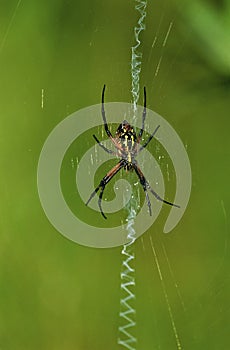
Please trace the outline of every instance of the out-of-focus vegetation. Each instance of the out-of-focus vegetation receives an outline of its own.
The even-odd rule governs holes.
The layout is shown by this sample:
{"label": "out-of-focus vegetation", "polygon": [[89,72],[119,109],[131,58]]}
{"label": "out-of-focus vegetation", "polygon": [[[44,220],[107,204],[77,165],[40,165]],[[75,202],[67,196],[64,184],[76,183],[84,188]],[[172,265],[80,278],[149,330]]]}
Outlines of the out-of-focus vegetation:
{"label": "out-of-focus vegetation", "polygon": [[[36,184],[37,163],[43,143],[53,128],[68,115],[79,109],[100,102],[102,84],[107,83],[107,101],[131,101],[130,47],[134,44],[133,29],[137,19],[133,1],[62,1],[11,1],[0,3],[0,119],[1,168],[0,181],[1,196],[0,215],[1,241],[0,250],[0,348],[5,350],[46,349],[90,350],[119,349],[116,342],[118,325],[120,270],[121,259],[120,248],[102,250],[79,246],[61,236],[49,223],[40,205]],[[177,349],[173,329],[150,243],[151,235],[158,257],[174,320],[183,349],[202,350],[229,349],[229,294],[230,290],[229,275],[229,139],[229,94],[230,20],[229,1],[148,1],[146,31],[141,34],[143,58],[140,87],[146,85],[148,93],[148,106],[166,118],[177,131],[187,148],[193,172],[193,185],[190,202],[182,221],[172,233],[163,236],[162,229],[168,210],[166,206],[154,225],[136,244],[136,296],[138,349],[147,350],[156,348],[166,350]],[[171,21],[173,26],[165,47],[162,46]],[[89,131],[81,145],[83,150],[92,136]],[[160,59],[161,64],[157,76],[156,71]]]}
{"label": "out-of-focus vegetation", "polygon": [[193,40],[195,43],[198,50],[213,67],[222,74],[229,77],[230,73],[230,43],[229,39],[230,35],[230,2],[227,0],[219,1],[214,2],[210,1],[186,1],[186,6],[184,6],[182,15],[187,21],[193,32]]}

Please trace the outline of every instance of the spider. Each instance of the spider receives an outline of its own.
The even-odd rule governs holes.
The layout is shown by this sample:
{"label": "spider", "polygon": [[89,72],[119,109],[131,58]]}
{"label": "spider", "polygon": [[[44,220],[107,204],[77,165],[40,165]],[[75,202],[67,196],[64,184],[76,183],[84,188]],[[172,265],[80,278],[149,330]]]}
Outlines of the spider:
{"label": "spider", "polygon": [[102,91],[102,102],[101,109],[102,117],[106,134],[110,138],[116,149],[116,152],[108,149],[101,143],[95,135],[93,135],[94,139],[102,149],[108,153],[121,158],[121,160],[106,174],[92,193],[86,203],[87,206],[89,203],[99,190],[100,190],[98,201],[98,205],[101,213],[105,220],[107,218],[102,209],[101,203],[105,187],[114,176],[123,168],[127,171],[134,170],[138,177],[145,194],[150,216],[152,215],[151,204],[148,193],[148,190],[160,201],[175,207],[180,208],[181,207],[162,198],[152,189],[138,165],[136,158],[137,154],[145,148],[153,138],[160,126],[159,124],[154,131],[143,145],[139,147],[144,129],[146,114],[146,90],[144,86],[144,106],[142,116],[142,126],[138,135],[136,133],[133,128],[125,119],[118,127],[114,138],[108,127],[105,111],[104,104],[105,84]]}

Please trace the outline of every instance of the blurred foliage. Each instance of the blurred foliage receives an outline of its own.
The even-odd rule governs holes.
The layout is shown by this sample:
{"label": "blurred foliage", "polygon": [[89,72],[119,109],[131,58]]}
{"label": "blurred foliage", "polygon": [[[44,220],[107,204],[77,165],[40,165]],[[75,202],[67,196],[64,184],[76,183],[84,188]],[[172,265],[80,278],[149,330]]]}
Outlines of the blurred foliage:
{"label": "blurred foliage", "polygon": [[[54,229],[46,217],[39,201],[36,184],[37,166],[39,155],[45,140],[54,127],[68,115],[81,108],[99,103],[103,84],[107,84],[106,101],[131,101],[130,49],[134,41],[133,28],[137,19],[133,1],[78,0],[24,1],[0,1],[0,151],[0,190],[1,194],[0,217],[0,348],[4,350],[90,350],[118,349],[117,338],[120,286],[121,249],[94,249],[80,246],[66,239]],[[154,1],[148,3],[145,33],[141,35],[143,58],[140,87],[147,86],[147,105],[166,118],[177,131],[187,148],[192,167],[193,185],[190,202],[183,219],[170,235],[162,235],[162,229],[169,209],[165,207],[154,225],[136,243],[136,295],[138,348],[142,350],[156,349],[173,350],[177,348],[170,317],[150,242],[150,236],[155,245],[174,319],[183,348],[191,350],[226,350],[230,348],[229,327],[230,312],[229,301],[230,284],[229,221],[230,204],[229,181],[230,175],[229,162],[230,150],[229,127],[229,85],[225,82],[229,75],[229,37],[230,1]],[[68,181],[72,161],[66,157],[63,164],[70,168],[63,174],[64,188],[73,208],[75,188],[71,189]],[[91,135],[87,132],[81,145],[83,152]],[[173,25],[166,46],[163,45],[171,21]],[[103,175],[104,168],[97,173],[98,178]],[[71,158],[75,149],[71,148],[68,153]],[[155,72],[160,61],[159,74]],[[42,107],[42,90],[45,95]]]}
{"label": "blurred foliage", "polygon": [[183,16],[187,21],[187,25],[192,27],[193,40],[200,52],[211,65],[222,74],[228,76],[230,75],[230,4],[229,0],[220,1],[214,2],[200,1],[194,0],[196,1],[189,1],[183,2]]}

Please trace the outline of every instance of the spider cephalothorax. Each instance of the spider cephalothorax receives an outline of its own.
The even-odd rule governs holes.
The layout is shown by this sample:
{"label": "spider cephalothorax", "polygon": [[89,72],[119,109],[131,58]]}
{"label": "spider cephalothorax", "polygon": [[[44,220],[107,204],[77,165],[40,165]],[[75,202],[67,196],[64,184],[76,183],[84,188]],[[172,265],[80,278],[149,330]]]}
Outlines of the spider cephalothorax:
{"label": "spider cephalothorax", "polygon": [[118,126],[116,133],[116,136],[117,138],[126,139],[133,141],[133,143],[137,141],[136,133],[131,125],[125,120]]}
{"label": "spider cephalothorax", "polygon": [[106,220],[106,217],[102,209],[101,203],[105,187],[115,174],[123,168],[127,171],[134,170],[138,177],[141,185],[145,193],[150,215],[151,215],[151,203],[148,194],[147,189],[159,200],[169,205],[174,206],[179,208],[179,206],[167,201],[159,196],[151,187],[145,178],[142,172],[137,163],[136,158],[137,154],[143,150],[148,144],[152,139],[160,126],[159,124],[154,131],[143,145],[140,146],[140,142],[143,134],[146,115],[146,90],[144,87],[144,107],[142,117],[142,126],[137,137],[137,135],[133,127],[125,120],[119,125],[116,132],[115,137],[113,137],[108,127],[105,113],[104,104],[104,100],[105,84],[102,92],[102,116],[106,133],[113,143],[116,149],[116,152],[108,149],[99,141],[95,135],[92,135],[96,141],[107,153],[115,155],[121,159],[104,177],[101,181],[97,188],[93,191],[86,204],[87,205],[100,189],[101,190],[99,195],[98,204],[102,215]]}

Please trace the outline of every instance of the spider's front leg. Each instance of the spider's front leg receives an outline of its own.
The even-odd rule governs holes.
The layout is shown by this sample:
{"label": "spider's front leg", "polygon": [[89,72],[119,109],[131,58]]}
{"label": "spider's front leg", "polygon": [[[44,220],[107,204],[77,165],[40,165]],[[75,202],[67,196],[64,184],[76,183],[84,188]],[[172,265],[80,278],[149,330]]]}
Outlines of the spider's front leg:
{"label": "spider's front leg", "polygon": [[108,127],[107,120],[106,121],[106,116],[104,106],[104,97],[106,85],[103,86],[102,95],[102,101],[101,106],[102,118],[104,123],[104,127],[107,134],[109,138],[113,138],[111,133]]}
{"label": "spider's front leg", "polygon": [[[144,107],[142,115],[142,126],[139,132],[137,140],[136,146],[137,147],[137,145],[140,144],[142,136],[144,131],[146,115],[146,89],[144,86]],[[140,147],[137,151],[137,154],[138,153],[144,149],[149,143],[152,139],[156,133],[160,126],[159,124],[154,131],[150,136],[146,142],[145,142],[143,146]]]}
{"label": "spider's front leg", "polygon": [[160,126],[159,124],[154,131],[150,136],[146,142],[143,144],[145,145],[143,145],[139,148],[138,153],[144,149],[149,143],[152,139],[158,130]]}
{"label": "spider's front leg", "polygon": [[146,114],[146,89],[144,86],[144,107],[142,115],[142,126],[139,132],[137,140],[137,143],[140,143],[142,135],[144,131],[145,122]]}
{"label": "spider's front leg", "polygon": [[116,155],[116,153],[114,151],[110,150],[103,145],[97,138],[94,134],[93,136],[94,138],[101,148],[105,151],[110,154]]}
{"label": "spider's front leg", "polygon": [[107,219],[102,209],[101,203],[105,187],[108,183],[118,171],[120,171],[125,165],[126,164],[124,160],[123,159],[109,171],[101,181],[100,183],[92,193],[86,203],[87,206],[89,203],[99,190],[101,190],[100,194],[99,195],[98,204],[101,213],[104,218]]}
{"label": "spider's front leg", "polygon": [[118,150],[122,151],[122,147],[121,146],[117,141],[112,135],[108,127],[104,105],[104,97],[106,85],[103,86],[102,95],[101,112],[105,130],[108,136],[111,140],[115,146]]}

